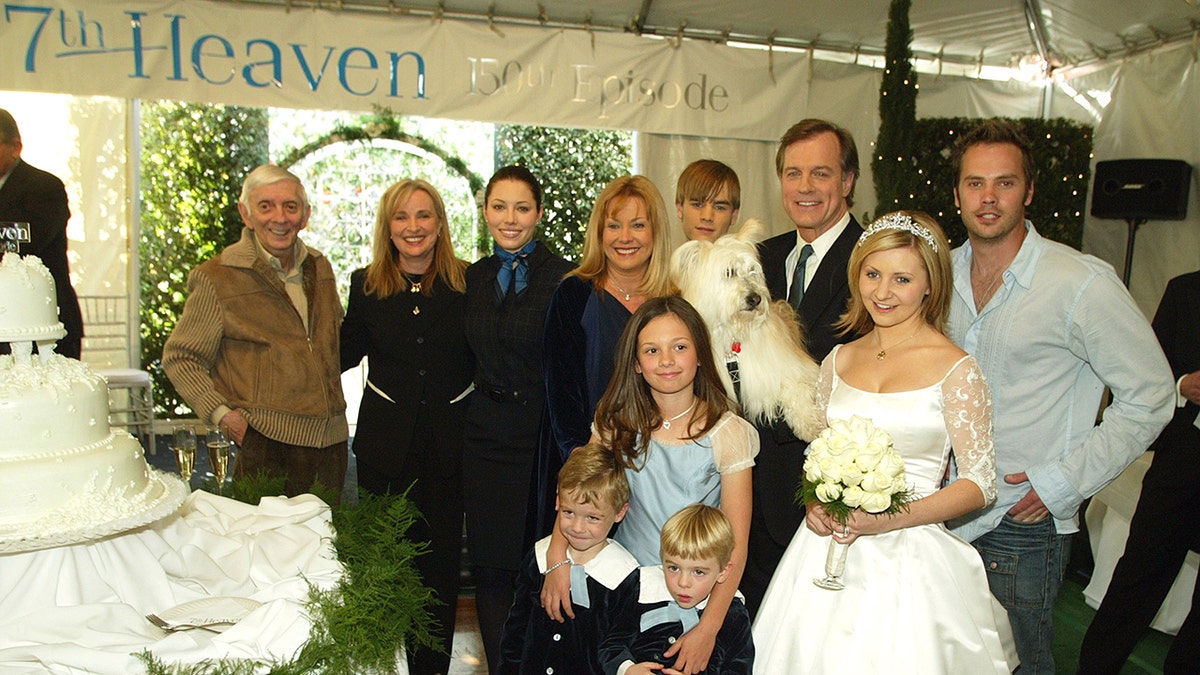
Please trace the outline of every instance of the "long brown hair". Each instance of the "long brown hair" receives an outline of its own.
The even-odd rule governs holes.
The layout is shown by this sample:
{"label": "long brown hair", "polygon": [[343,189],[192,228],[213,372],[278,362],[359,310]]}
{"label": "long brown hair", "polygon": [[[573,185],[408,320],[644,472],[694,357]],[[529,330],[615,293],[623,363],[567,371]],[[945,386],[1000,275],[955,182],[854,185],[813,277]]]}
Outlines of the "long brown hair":
{"label": "long brown hair", "polygon": [[688,439],[693,440],[709,432],[726,412],[736,410],[736,404],[728,397],[718,374],[708,331],[701,316],[688,302],[678,295],[668,295],[647,299],[628,321],[617,348],[614,372],[607,389],[597,406],[594,424],[598,435],[613,451],[625,467],[639,469],[636,459],[644,456],[649,445],[651,433],[662,424],[663,418],[644,376],[636,371],[640,333],[654,319],[668,315],[678,316],[690,333],[699,364],[692,388],[701,405],[689,416],[688,426],[698,411],[704,412],[704,422],[700,430]]}
{"label": "long brown hair", "polygon": [[364,289],[366,295],[386,298],[408,290],[410,285],[402,273],[399,261],[399,253],[391,239],[390,224],[394,213],[406,203],[415,191],[422,190],[430,196],[439,222],[434,252],[430,267],[422,280],[421,293],[428,296],[432,294],[436,281],[440,278],[456,292],[464,292],[466,262],[455,257],[444,204],[437,190],[428,182],[418,179],[404,179],[390,186],[381,199],[376,218],[373,246],[373,259],[367,268]]}

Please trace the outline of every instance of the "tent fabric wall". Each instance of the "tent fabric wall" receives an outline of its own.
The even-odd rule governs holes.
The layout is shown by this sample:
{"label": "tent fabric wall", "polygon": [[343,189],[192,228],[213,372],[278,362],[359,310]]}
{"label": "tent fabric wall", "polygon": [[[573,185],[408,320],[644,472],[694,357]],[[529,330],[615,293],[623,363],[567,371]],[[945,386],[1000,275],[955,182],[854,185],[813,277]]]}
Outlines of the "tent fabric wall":
{"label": "tent fabric wall", "polygon": [[[1189,45],[1131,58],[1112,67],[1112,98],[1096,130],[1094,153],[1096,161],[1141,158],[1182,159],[1193,166],[1187,216],[1184,221],[1150,221],[1141,226],[1136,236],[1130,284],[1131,293],[1147,316],[1153,315],[1168,279],[1200,268],[1200,114],[1200,67],[1195,50]],[[1120,274],[1124,267],[1128,228],[1124,221],[1094,218],[1089,215],[1085,219],[1084,250],[1111,262]]]}
{"label": "tent fabric wall", "polygon": [[[769,233],[780,233],[792,227],[780,203],[779,185],[774,166],[776,142],[751,142],[639,133],[635,166],[659,186],[669,204],[673,199],[675,180],[686,165],[697,158],[714,158],[725,162],[737,171],[742,189],[741,219],[757,218],[767,223]],[[876,209],[871,164],[873,145],[878,132],[878,94],[881,78],[880,72],[870,67],[815,61],[808,100],[798,100],[787,124],[809,117],[825,118],[849,129],[857,143],[862,174],[856,187],[853,214],[861,220]],[[1057,88],[1033,86],[1017,82],[1001,82],[921,73],[918,112],[919,117],[1040,117],[1044,96],[1050,95],[1053,106],[1062,111],[1062,115],[1094,124],[1092,116]],[[682,233],[676,227],[671,231],[676,243],[682,241]],[[774,132],[780,137],[786,129],[786,124]]]}
{"label": "tent fabric wall", "polygon": [[[129,104],[122,99],[0,92],[0,106],[11,110],[22,127],[27,161],[60,175],[68,185],[73,214],[69,230],[76,288],[83,294],[114,294],[130,292],[132,248],[130,205],[137,199],[128,177],[136,160],[125,132]],[[1152,157],[1184,159],[1200,169],[1200,119],[1188,113],[1200,99],[1200,79],[1194,50],[1185,46],[1134,57],[1050,89],[1050,114],[1095,122],[1094,111],[1102,114],[1096,129],[1095,160]],[[696,158],[715,157],[737,169],[743,185],[742,218],[762,218],[775,233],[790,227],[780,205],[774,166],[775,143],[639,133],[635,145],[635,168],[659,185],[669,206],[673,200],[675,180],[684,166]],[[785,118],[794,121],[807,116],[827,117],[849,128],[858,141],[864,173],[856,193],[855,216],[875,209],[869,168],[871,147],[877,132],[878,71],[850,64],[815,62],[810,72],[809,97],[799,97]],[[1195,171],[1187,221],[1151,221],[1139,229],[1130,290],[1147,316],[1153,313],[1167,279],[1200,267],[1200,171]],[[1045,106],[1042,89],[1023,84],[921,74],[920,116],[1037,116]],[[1110,262],[1119,272],[1123,268],[1127,226],[1123,222],[1087,217],[1083,249]],[[1069,92],[1112,92],[1109,104],[1089,109],[1074,102]]]}
{"label": "tent fabric wall", "polygon": [[[17,121],[23,140],[22,159],[61,178],[66,186],[71,214],[68,224],[69,256],[73,285],[79,295],[129,295],[135,242],[131,232],[130,205],[138,196],[129,186],[128,168],[137,162],[137,156],[130,157],[126,132],[127,102],[121,99],[18,92],[0,92],[0,107],[9,111]],[[125,363],[93,363],[99,367],[128,367]]]}

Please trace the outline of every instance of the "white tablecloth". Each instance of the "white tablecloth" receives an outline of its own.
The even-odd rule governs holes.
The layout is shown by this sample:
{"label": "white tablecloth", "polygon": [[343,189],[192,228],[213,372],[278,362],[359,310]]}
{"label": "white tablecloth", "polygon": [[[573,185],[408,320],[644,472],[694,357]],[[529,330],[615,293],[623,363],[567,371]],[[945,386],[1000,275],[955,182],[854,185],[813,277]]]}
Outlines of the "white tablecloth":
{"label": "white tablecloth", "polygon": [[[310,622],[304,611],[309,582],[321,589],[333,588],[343,571],[331,545],[330,507],[312,495],[266,498],[256,507],[199,491],[192,493],[175,515],[134,531],[97,542],[24,553],[0,555],[0,673],[139,673],[145,670],[133,654],[148,649],[165,661],[193,662],[208,658],[235,657],[266,660],[291,657],[309,636]],[[215,596],[245,597],[264,603],[240,622],[219,634],[200,629],[167,634],[144,617],[189,601]]]}
{"label": "white tablecloth", "polygon": [[[1090,607],[1098,608],[1111,580],[1114,569],[1124,550],[1131,519],[1136,509],[1143,477],[1151,464],[1153,453],[1147,451],[1112,483],[1094,497],[1086,513],[1086,520],[1095,566],[1090,582],[1084,590],[1085,600]],[[1151,625],[1155,629],[1175,636],[1190,610],[1192,594],[1195,586],[1200,556],[1190,551],[1168,595]]]}

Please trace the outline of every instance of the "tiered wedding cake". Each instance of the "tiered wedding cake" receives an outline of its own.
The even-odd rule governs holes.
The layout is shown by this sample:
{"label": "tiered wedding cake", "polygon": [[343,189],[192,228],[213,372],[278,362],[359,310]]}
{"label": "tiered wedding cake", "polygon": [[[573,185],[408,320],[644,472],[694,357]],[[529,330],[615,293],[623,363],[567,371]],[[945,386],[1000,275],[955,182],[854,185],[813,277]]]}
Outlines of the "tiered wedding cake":
{"label": "tiered wedding cake", "polygon": [[[149,468],[138,442],[123,430],[110,428],[107,386],[103,379],[82,362],[53,353],[54,342],[66,333],[57,318],[54,283],[50,273],[38,258],[6,253],[0,263],[0,342],[9,342],[12,355],[0,355],[0,552],[22,551],[88,541],[139,527],[176,511],[188,491],[177,477]],[[33,342],[38,343],[38,353],[32,353]]]}

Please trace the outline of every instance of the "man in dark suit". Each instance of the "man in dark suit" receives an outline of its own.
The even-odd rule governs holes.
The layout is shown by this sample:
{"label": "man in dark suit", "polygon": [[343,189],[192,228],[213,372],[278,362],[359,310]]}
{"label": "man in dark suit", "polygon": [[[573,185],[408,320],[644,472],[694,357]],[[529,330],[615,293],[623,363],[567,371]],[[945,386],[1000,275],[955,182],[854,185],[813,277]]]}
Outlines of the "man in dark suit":
{"label": "man in dark suit", "polygon": [[[783,206],[797,229],[764,241],[758,248],[772,299],[786,299],[797,308],[808,352],[820,362],[835,345],[854,336],[839,336],[833,326],[845,309],[849,293],[846,271],[849,256],[863,229],[849,213],[855,184],[860,172],[856,145],[849,131],[820,119],[805,119],[792,127],[782,136],[776,158],[777,174],[780,178]],[[740,585],[752,617],[757,610],[774,570],[805,514],[793,499],[800,479],[807,444],[797,439],[780,420],[772,426],[759,428],[761,448],[753,472],[753,506],[747,565]]]}
{"label": "man in dark suit", "polygon": [[29,165],[21,160],[22,141],[16,121],[8,111],[0,108],[0,222],[20,222],[29,224],[29,242],[20,242],[20,254],[38,256],[52,274],[56,287],[59,318],[68,333],[58,343],[55,352],[76,359],[80,357],[83,322],[77,297],[70,281],[67,254],[67,222],[70,216],[66,191],[62,181],[52,174]]}
{"label": "man in dark suit", "polygon": [[[1161,606],[1179,572],[1189,550],[1200,550],[1200,344],[1200,319],[1195,310],[1200,304],[1200,270],[1171,279],[1165,291],[1153,321],[1153,328],[1176,378],[1177,407],[1173,417],[1150,448],[1156,454],[1144,478],[1136,512],[1132,519],[1124,553],[1116,568],[1101,605],[1081,644],[1079,672],[1091,674],[1118,673]],[[1194,672],[1200,659],[1200,586],[1193,592],[1191,611],[1174,640],[1163,667],[1164,674]]]}

